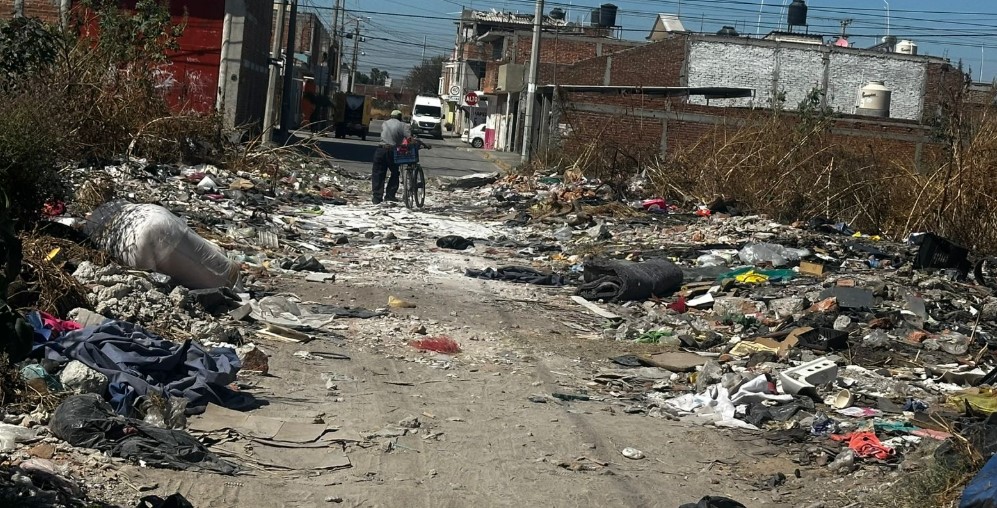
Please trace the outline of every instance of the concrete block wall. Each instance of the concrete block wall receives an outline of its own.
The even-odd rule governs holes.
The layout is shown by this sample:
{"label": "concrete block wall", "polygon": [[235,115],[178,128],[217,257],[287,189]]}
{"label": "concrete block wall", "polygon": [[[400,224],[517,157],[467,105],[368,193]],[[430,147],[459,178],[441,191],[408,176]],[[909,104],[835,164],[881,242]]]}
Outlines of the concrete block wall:
{"label": "concrete block wall", "polygon": [[[856,94],[861,87],[873,80],[883,80],[892,91],[891,118],[921,121],[926,87],[927,70],[931,62],[923,58],[912,58],[891,54],[881,54],[820,46],[807,47],[795,44],[699,39],[692,39],[689,44],[688,65],[688,86],[732,86],[755,88],[755,98],[748,99],[710,100],[711,105],[734,107],[770,107],[779,95],[785,98],[784,107],[793,111],[814,87],[823,89],[826,75],[827,104],[838,113],[854,114]],[[694,98],[689,101],[695,104],[706,104],[706,99]]]}
{"label": "concrete block wall", "polygon": [[925,92],[926,63],[900,58],[893,54],[873,55],[848,52],[832,52],[830,62],[830,71],[827,91],[829,103],[836,111],[849,114],[854,113],[857,91],[871,80],[882,80],[892,91],[890,117],[895,118],[921,121],[922,109]]}
{"label": "concrete block wall", "polygon": [[[752,98],[709,100],[710,105],[728,107],[770,107],[775,105],[777,100],[783,100],[783,106],[794,110],[813,88],[822,86],[823,74],[822,52],[791,46],[757,46],[734,42],[692,40],[689,47],[688,76],[688,87],[733,86],[753,88],[756,95]],[[689,101],[695,104],[706,104],[706,99],[694,98]]]}

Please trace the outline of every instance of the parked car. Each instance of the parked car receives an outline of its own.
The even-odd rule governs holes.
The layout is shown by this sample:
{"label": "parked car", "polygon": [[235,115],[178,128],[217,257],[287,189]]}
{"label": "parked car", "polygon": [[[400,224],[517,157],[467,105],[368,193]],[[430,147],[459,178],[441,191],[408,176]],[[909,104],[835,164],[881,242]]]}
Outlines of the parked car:
{"label": "parked car", "polygon": [[481,124],[464,131],[461,138],[463,142],[469,143],[476,148],[482,148],[485,143],[485,124]]}

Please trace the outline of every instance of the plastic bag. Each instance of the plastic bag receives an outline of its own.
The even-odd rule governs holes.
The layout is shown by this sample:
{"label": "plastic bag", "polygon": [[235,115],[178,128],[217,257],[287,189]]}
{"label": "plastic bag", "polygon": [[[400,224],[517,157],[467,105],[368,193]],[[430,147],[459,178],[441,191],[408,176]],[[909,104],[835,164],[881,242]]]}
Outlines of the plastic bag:
{"label": "plastic bag", "polygon": [[239,266],[228,259],[223,251],[191,230],[184,221],[163,207],[149,204],[138,205],[116,202],[103,205],[93,212],[84,230],[94,242],[123,264],[142,270],[156,271],[173,277],[178,283],[191,289],[203,289],[235,286],[239,279]]}
{"label": "plastic bag", "polygon": [[809,256],[810,252],[804,249],[792,249],[778,244],[762,243],[744,245],[739,254],[739,258],[742,262],[753,265],[764,263],[770,263],[774,266],[786,266],[792,263],[796,263],[803,257]]}
{"label": "plastic bag", "polygon": [[179,397],[170,397],[152,393],[148,396],[143,398],[139,404],[139,412],[144,415],[143,421],[157,427],[168,429],[184,429],[187,423],[185,412],[189,401],[185,398]]}

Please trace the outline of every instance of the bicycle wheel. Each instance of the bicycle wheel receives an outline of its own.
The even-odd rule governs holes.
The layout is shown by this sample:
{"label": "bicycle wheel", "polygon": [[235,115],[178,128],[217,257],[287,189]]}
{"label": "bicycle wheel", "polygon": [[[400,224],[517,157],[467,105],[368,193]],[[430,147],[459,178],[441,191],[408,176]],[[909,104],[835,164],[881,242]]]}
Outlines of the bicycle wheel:
{"label": "bicycle wheel", "polygon": [[416,206],[422,208],[425,202],[426,184],[424,173],[420,165],[415,165],[413,177],[413,193]]}
{"label": "bicycle wheel", "polygon": [[412,168],[412,165],[407,165],[403,171],[403,182],[402,180],[403,197],[405,205],[408,209],[412,209],[414,206],[415,193],[413,191],[413,184],[414,180]]}

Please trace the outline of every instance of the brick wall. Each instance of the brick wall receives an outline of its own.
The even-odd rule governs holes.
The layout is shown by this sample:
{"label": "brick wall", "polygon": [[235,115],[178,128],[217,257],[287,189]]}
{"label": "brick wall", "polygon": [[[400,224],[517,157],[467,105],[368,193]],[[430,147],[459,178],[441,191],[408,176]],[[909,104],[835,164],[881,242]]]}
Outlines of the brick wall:
{"label": "brick wall", "polygon": [[686,40],[685,36],[676,35],[662,41],[625,49],[611,54],[582,61],[565,70],[560,78],[560,84],[593,85],[647,86],[682,86],[684,82],[683,68],[685,61],[685,52]]}
{"label": "brick wall", "polygon": [[[966,85],[966,77],[958,69],[947,63],[932,63],[927,66],[925,80],[925,91],[923,109],[923,121],[929,122],[940,114],[942,103],[951,101],[959,87]],[[984,96],[976,99],[986,101],[986,93]]]}
{"label": "brick wall", "polygon": [[[544,34],[541,41],[539,63],[573,64],[580,61],[603,55],[607,55],[645,44],[638,42],[631,42],[605,38],[590,38],[566,35]],[[517,33],[513,40],[514,44],[512,59],[518,63],[525,63],[529,61],[532,48],[532,35],[527,33]]]}
{"label": "brick wall", "polygon": [[[565,102],[565,122],[586,135],[594,135],[610,143],[628,147],[645,157],[682,150],[698,142],[706,135],[719,128],[736,128],[744,122],[765,117],[771,113],[763,109],[720,107],[700,105],[682,99],[618,93],[589,93],[565,92],[561,96]],[[889,154],[893,159],[911,162],[928,159],[939,153],[942,147],[929,139],[930,129],[914,121],[896,120],[873,120],[866,117],[849,116],[836,119],[831,128],[831,140],[844,144],[867,143],[872,153]],[[793,115],[787,115],[787,121],[795,121]],[[662,129],[666,130],[662,144]]]}
{"label": "brick wall", "polygon": [[498,83],[498,69],[502,62],[491,61],[486,63],[484,76],[482,79],[479,89],[485,93],[494,93]]}
{"label": "brick wall", "polygon": [[[60,20],[60,12],[61,0],[23,0],[23,13],[20,14],[27,17],[36,17],[50,23],[58,23]],[[11,17],[15,15],[15,0],[0,0],[0,17],[7,18]]]}

